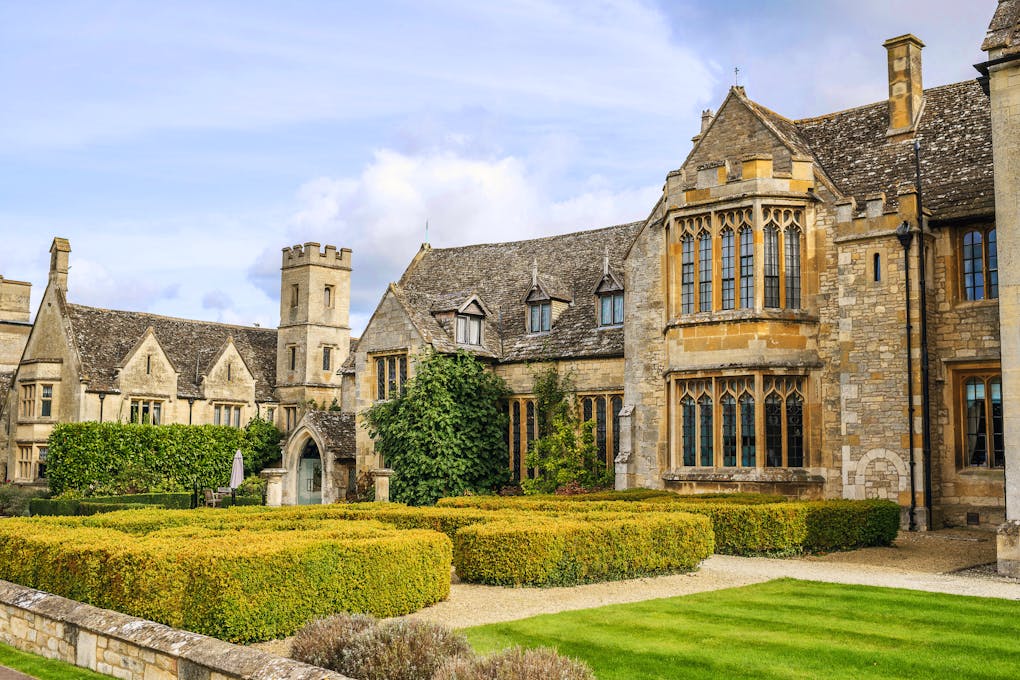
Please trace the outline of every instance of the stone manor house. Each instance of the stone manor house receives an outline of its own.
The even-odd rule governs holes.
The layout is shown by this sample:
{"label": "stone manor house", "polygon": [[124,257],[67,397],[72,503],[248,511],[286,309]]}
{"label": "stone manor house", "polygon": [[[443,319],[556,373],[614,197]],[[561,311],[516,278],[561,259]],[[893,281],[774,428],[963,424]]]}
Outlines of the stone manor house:
{"label": "stone manor house", "polygon": [[[920,40],[910,34],[887,40],[889,99],[797,121],[771,111],[734,86],[716,111],[706,111],[686,161],[666,175],[661,197],[641,221],[532,240],[439,249],[423,245],[398,281],[388,286],[360,339],[351,338],[348,319],[352,251],[310,242],[282,250],[279,328],[252,328],[85,307],[69,298],[67,240],[53,240],[49,283],[31,327],[26,284],[0,280],[0,429],[10,480],[29,484],[45,478],[46,438],[55,422],[84,420],[243,425],[255,414],[272,420],[286,432],[284,503],[328,502],[345,497],[360,476],[382,467],[358,414],[397,393],[414,374],[414,356],[423,348],[474,353],[510,385],[507,465],[517,478],[529,474],[523,458],[536,432],[534,365],[552,361],[574,380],[582,417],[596,421],[597,445],[619,488],[662,487],[682,492],[761,491],[802,498],[889,498],[903,506],[904,525],[974,524],[995,527],[1006,518],[1005,470],[1019,480],[1020,417],[1003,394],[1020,396],[1016,323],[1020,262],[997,247],[1016,241],[1020,103],[1020,1],[1002,0],[987,37],[985,78],[923,89]],[[340,411],[309,409],[336,400]]]}

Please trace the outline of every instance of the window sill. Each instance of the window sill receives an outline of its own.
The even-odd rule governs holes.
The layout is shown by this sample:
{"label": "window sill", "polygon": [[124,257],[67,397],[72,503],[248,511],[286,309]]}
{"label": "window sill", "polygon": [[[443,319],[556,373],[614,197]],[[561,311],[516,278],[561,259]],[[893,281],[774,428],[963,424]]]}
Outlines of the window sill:
{"label": "window sill", "polygon": [[962,477],[979,478],[998,480],[1004,479],[1004,468],[992,468],[975,466],[957,467],[957,474]]}
{"label": "window sill", "polygon": [[671,318],[666,325],[666,329],[673,328],[711,324],[772,321],[808,323],[818,323],[819,317],[811,312],[799,310],[726,310],[724,311],[702,312]]}
{"label": "window sill", "polygon": [[999,298],[991,298],[993,299],[969,300],[961,299],[956,301],[955,308],[960,309],[971,309],[987,307],[998,307],[999,303]]}
{"label": "window sill", "polygon": [[625,326],[622,322],[621,324],[601,325],[597,326],[597,330],[600,331],[616,330],[621,329]]}

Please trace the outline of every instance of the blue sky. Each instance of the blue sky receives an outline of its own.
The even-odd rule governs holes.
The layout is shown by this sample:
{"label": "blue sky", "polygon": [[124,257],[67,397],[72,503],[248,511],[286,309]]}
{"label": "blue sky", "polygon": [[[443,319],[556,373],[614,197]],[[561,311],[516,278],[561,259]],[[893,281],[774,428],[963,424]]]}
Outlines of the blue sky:
{"label": "blue sky", "polygon": [[71,240],[70,299],[78,303],[245,324],[277,325],[279,249],[288,244],[315,241],[353,248],[352,327],[359,333],[389,281],[396,280],[423,240],[426,219],[434,247],[539,236],[640,219],[648,214],[667,172],[681,164],[699,127],[701,109],[716,107],[734,81],[734,66],[750,97],[791,118],[821,114],[886,98],[885,39],[912,31],[925,42],[923,74],[926,87],[972,78],[995,0],[805,1],[548,2],[544,0],[372,2],[0,2],[0,276],[33,282],[35,305],[45,285],[49,243],[54,235]]}

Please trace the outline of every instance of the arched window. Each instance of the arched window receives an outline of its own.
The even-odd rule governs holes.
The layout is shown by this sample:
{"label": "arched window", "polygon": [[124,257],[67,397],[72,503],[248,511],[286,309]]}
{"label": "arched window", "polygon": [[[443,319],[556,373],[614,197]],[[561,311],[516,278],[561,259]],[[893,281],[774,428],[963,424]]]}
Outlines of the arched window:
{"label": "arched window", "polygon": [[795,227],[787,227],[785,234],[784,252],[785,256],[785,275],[786,309],[799,309],[801,305],[801,267],[800,244],[800,230]]}
{"label": "arched window", "polygon": [[712,310],[712,242],[711,235],[707,232],[703,232],[698,236],[699,254],[699,311],[704,312]]}
{"label": "arched window", "polygon": [[722,421],[722,444],[723,466],[728,467],[736,466],[737,448],[737,421],[736,402],[733,396],[729,394],[725,394],[720,398]]}
{"label": "arched window", "polygon": [[765,227],[763,231],[764,241],[764,308],[780,308],[779,283],[779,265],[778,230],[772,225]]}
{"label": "arched window", "polygon": [[734,308],[735,300],[735,290],[734,235],[733,230],[727,227],[720,232],[721,248],[721,309],[730,310]]}
{"label": "arched window", "polygon": [[754,256],[753,233],[751,227],[745,226],[739,231],[740,241],[740,309],[754,309]]}
{"label": "arched window", "polygon": [[765,399],[765,415],[766,467],[781,467],[783,442],[782,431],[783,421],[782,408],[783,402],[781,396],[771,392]]}
{"label": "arched window", "polygon": [[695,272],[694,251],[694,239],[692,235],[688,233],[681,238],[682,250],[681,279],[681,313],[686,314],[694,313],[694,276]]}
{"label": "arched window", "polygon": [[803,429],[803,399],[797,393],[791,393],[786,400],[787,467],[803,467],[804,463]]}
{"label": "arched window", "polygon": [[755,406],[754,397],[746,392],[740,399],[740,414],[741,466],[746,467],[755,467],[756,463]]}
{"label": "arched window", "polygon": [[696,436],[697,423],[695,401],[690,395],[685,395],[681,400],[682,430],[682,453],[684,466],[693,466],[697,465],[696,454],[697,445]]}
{"label": "arched window", "polygon": [[701,457],[701,466],[710,467],[714,465],[713,446],[713,407],[712,398],[707,395],[702,395],[699,399],[698,403],[699,407],[699,426]]}

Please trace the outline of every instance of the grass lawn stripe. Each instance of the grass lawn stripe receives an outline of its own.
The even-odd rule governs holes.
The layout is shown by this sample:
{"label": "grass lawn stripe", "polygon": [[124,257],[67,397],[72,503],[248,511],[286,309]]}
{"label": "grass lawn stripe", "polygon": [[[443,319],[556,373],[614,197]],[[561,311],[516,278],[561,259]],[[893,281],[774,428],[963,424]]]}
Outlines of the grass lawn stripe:
{"label": "grass lawn stripe", "polygon": [[0,665],[6,666],[41,680],[109,680],[109,676],[104,675],[59,661],[42,657],[37,655],[19,650],[4,643],[0,643]]}
{"label": "grass lawn stripe", "polygon": [[819,583],[786,579],[740,588],[549,615],[468,629],[469,638],[479,651],[490,651],[514,644],[553,647],[589,662],[602,680],[678,678],[944,678],[951,677],[1016,679],[1020,674],[1020,602],[861,586]]}

